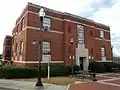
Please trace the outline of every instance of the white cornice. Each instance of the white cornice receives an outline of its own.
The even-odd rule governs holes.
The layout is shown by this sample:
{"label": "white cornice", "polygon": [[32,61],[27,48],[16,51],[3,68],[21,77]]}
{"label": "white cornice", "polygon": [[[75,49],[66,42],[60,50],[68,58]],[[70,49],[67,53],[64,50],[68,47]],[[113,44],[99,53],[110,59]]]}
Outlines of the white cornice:
{"label": "white cornice", "polygon": [[100,38],[96,38],[94,39],[100,40],[107,41],[111,42],[111,40],[105,39],[104,40]]}
{"label": "white cornice", "polygon": [[[19,34],[23,32],[22,31],[29,29],[33,29],[41,31],[40,30],[40,28],[38,28],[30,26],[27,26],[21,30],[17,35],[21,35]],[[44,32],[48,32],[60,34],[64,34],[64,32],[57,31],[53,30],[47,30],[49,31],[41,30]],[[13,35],[14,35],[14,34],[13,33]]]}
{"label": "white cornice", "polygon": [[[102,30],[106,32],[110,32],[111,31],[100,28],[96,28],[95,26],[93,26],[86,24],[75,21],[70,20],[66,19],[61,19],[56,17],[45,15],[48,17],[59,20],[64,21],[66,21],[74,23],[79,24],[90,27],[94,28],[98,30]],[[24,15],[23,16],[16,25],[17,26],[19,24],[23,17],[26,17],[24,16],[28,13],[32,13],[33,14],[40,15],[38,13],[30,11],[26,11]]]}

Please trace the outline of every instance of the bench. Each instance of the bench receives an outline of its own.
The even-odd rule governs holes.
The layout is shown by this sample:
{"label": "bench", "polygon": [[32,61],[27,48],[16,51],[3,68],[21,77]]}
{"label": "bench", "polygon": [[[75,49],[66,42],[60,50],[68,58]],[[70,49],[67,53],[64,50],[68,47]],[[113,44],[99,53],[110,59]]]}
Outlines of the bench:
{"label": "bench", "polygon": [[75,77],[78,79],[89,79],[93,81],[97,81],[96,77],[96,73],[95,73],[88,71],[76,71],[76,73],[77,73]]}
{"label": "bench", "polygon": [[120,72],[120,69],[118,68],[112,68],[112,70],[115,74],[116,73]]}

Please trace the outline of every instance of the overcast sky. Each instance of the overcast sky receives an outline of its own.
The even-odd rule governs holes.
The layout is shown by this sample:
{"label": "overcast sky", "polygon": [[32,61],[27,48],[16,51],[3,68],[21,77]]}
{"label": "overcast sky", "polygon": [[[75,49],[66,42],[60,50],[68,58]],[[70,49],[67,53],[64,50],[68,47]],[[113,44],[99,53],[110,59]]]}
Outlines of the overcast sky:
{"label": "overcast sky", "polygon": [[2,53],[3,47],[3,41],[5,36],[7,35],[11,35],[12,33],[12,29],[14,28],[16,19],[18,18],[22,11],[25,7],[28,2],[32,2],[32,3],[40,5],[56,10],[64,12],[67,12],[81,16],[89,18],[93,20],[110,26],[111,32],[112,44],[114,48],[114,53],[117,53],[115,54],[120,55],[120,29],[119,25],[120,21],[120,0],[1,0],[0,5],[0,31],[1,29],[0,36],[0,53]]}

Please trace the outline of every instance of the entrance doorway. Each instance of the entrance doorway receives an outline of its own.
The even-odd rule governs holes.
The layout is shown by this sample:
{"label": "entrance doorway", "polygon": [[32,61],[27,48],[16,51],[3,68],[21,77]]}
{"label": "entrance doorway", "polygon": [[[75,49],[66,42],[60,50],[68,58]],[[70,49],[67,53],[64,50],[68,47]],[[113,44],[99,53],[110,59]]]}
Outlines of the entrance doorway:
{"label": "entrance doorway", "polygon": [[83,70],[83,63],[84,57],[79,57],[80,63],[80,70]]}

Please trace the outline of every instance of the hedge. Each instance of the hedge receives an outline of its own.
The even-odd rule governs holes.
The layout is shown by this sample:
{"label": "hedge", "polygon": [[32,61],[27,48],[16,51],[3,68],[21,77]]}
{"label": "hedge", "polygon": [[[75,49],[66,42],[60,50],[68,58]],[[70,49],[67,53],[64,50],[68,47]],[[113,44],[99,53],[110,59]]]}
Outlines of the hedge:
{"label": "hedge", "polygon": [[111,62],[94,62],[96,61],[92,62],[89,64],[89,70],[91,70],[91,72],[103,73],[108,72],[113,72],[112,68],[116,68],[120,69],[120,64],[115,63]]}
{"label": "hedge", "polygon": [[[0,69],[0,78],[5,78],[9,79],[16,78],[30,78],[37,77],[38,70],[36,69],[38,68],[34,68],[20,67],[3,67],[1,68]],[[51,64],[50,67],[50,74],[51,78],[53,76],[68,76],[71,72],[70,73],[70,68],[69,68],[66,66],[62,64]],[[41,72],[41,77],[47,77],[47,65],[44,65],[44,67],[42,67]]]}
{"label": "hedge", "polygon": [[[80,71],[80,66],[76,65],[73,65],[73,73],[76,74],[77,74],[76,71]],[[67,67],[69,70],[69,74],[72,74],[72,66],[67,66]]]}
{"label": "hedge", "polygon": [[28,68],[14,67],[3,67],[5,68],[0,68],[0,77],[7,78],[7,79],[18,78],[27,78],[36,77],[37,75],[37,69],[32,68]]}
{"label": "hedge", "polygon": [[65,65],[61,64],[51,64],[50,67],[50,76],[68,76],[69,74],[69,70]]}

